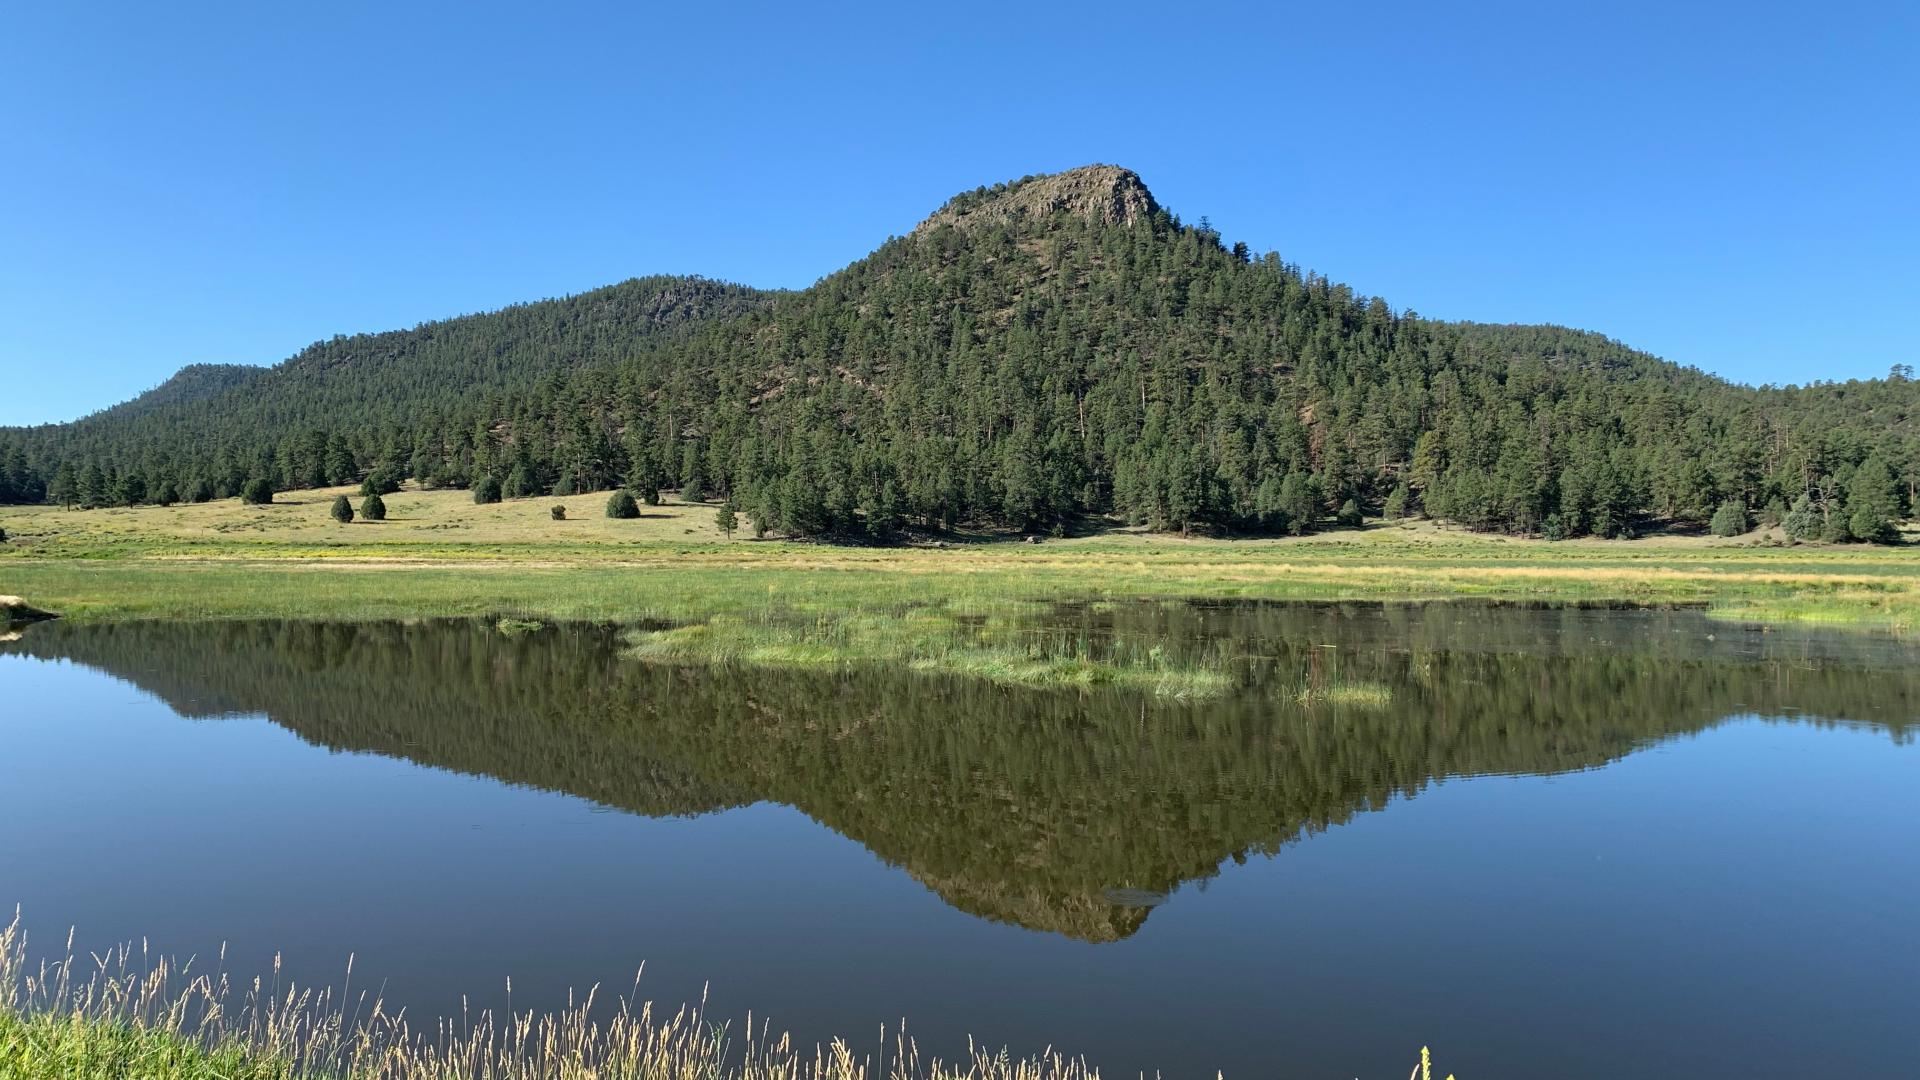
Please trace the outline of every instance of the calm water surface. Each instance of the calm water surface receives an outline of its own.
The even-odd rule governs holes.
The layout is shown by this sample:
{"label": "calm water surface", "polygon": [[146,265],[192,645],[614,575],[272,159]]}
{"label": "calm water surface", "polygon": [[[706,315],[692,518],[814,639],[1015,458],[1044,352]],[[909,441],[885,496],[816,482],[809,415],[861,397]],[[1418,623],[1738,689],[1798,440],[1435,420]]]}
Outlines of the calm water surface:
{"label": "calm water surface", "polygon": [[[714,1014],[769,1016],[808,1042],[843,1034],[865,1049],[905,1017],[928,1051],[953,1052],[970,1033],[1019,1053],[1060,1046],[1119,1076],[1399,1077],[1423,1042],[1466,1077],[1913,1075],[1920,980],[1920,651],[1883,638],[1728,627],[1694,613],[1433,605],[1141,605],[1061,608],[1034,618],[1035,640],[1060,650],[1122,640],[1231,666],[1239,687],[1221,700],[1186,704],[1126,693],[1034,692],[901,672],[828,675],[654,667],[623,658],[616,630],[574,626],[509,637],[484,624],[37,624],[0,648],[0,904],[20,904],[33,941],[57,949],[72,924],[83,948],[144,936],[160,952],[209,956],[229,942],[229,968],[259,970],[279,951],[295,978],[336,984],[355,953],[354,981],[421,1015],[502,1002],[509,975],[516,1008],[563,1004],[567,987],[628,987],[643,961],[642,996],[672,1004],[707,993]],[[1311,691],[1358,685],[1389,690],[1387,703],[1332,704]]]}

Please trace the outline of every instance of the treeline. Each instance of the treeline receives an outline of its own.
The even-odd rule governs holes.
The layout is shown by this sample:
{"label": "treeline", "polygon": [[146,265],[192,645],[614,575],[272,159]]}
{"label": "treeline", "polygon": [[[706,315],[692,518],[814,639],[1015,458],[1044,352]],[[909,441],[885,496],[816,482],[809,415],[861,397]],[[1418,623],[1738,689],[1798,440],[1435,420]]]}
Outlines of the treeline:
{"label": "treeline", "polygon": [[1736,533],[1774,522],[1805,538],[1888,540],[1920,495],[1920,387],[1903,368],[1887,379],[1782,389],[1741,387],[1634,352],[1602,337],[1558,328],[1439,324],[1237,244],[1155,207],[1127,225],[1033,191],[1066,175],[1016,184],[1023,205],[1066,205],[1050,214],[944,216],[802,292],[773,294],[669,277],[384,335],[334,340],[244,383],[59,427],[0,432],[0,444],[27,462],[13,496],[77,505],[237,496],[250,480],[279,489],[408,476],[427,486],[498,485],[505,498],[624,487],[731,499],[760,531],[867,538],[973,523],[1046,531],[1098,514],[1169,530],[1296,534],[1365,515],[1431,515],[1478,529],[1551,536],[1630,536],[1658,522]]}

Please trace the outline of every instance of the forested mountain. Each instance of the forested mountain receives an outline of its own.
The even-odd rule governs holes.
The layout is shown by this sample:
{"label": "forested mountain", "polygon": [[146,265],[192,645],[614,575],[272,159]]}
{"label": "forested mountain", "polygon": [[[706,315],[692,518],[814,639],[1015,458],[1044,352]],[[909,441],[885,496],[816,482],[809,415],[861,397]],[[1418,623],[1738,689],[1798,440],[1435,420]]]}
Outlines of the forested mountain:
{"label": "forested mountain", "polygon": [[623,485],[731,498],[761,530],[860,538],[965,522],[1047,530],[1095,513],[1182,531],[1301,532],[1362,513],[1429,514],[1477,528],[1552,535],[1627,535],[1655,520],[1743,531],[1758,514],[1807,537],[1882,539],[1913,509],[1920,480],[1920,385],[1898,368],[1889,379],[1782,389],[1741,387],[1634,351],[1601,336],[1553,327],[1436,323],[1390,305],[1171,215],[1128,170],[1100,165],[961,194],[912,231],[804,291],[769,293],[695,279],[657,278],[391,333],[332,339],[251,377],[219,368],[72,424],[0,431],[0,498],[86,505],[235,495],[252,479],[279,488],[401,477],[516,496]]}

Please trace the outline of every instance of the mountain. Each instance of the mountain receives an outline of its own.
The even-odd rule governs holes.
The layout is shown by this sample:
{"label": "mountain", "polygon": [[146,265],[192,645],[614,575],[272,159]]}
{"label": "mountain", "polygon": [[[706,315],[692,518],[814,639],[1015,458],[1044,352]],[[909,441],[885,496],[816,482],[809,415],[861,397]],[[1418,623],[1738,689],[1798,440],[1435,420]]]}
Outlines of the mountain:
{"label": "mountain", "polygon": [[189,496],[229,497],[255,476],[281,488],[347,482],[376,471],[441,486],[500,481],[509,497],[626,485],[731,497],[760,529],[863,539],[966,522],[1038,530],[1101,514],[1166,529],[1300,533],[1361,512],[1426,513],[1477,528],[1555,535],[1628,535],[1654,521],[1744,529],[1754,511],[1828,539],[1889,537],[1889,521],[1913,512],[1920,477],[1920,385],[1906,377],[1782,389],[1742,387],[1568,328],[1433,322],[1177,219],[1130,170],[1101,165],[965,192],[865,258],[801,291],[765,292],[696,279],[658,278],[385,334],[333,339],[234,385],[93,415],[74,424],[0,431],[0,496],[99,505],[148,497],[165,487]]}

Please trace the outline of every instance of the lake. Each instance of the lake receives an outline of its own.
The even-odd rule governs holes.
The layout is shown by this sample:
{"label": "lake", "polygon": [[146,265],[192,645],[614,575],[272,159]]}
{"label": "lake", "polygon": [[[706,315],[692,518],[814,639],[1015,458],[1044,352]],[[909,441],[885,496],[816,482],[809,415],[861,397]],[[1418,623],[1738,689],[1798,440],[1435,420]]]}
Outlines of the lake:
{"label": "lake", "polygon": [[767,1018],[809,1044],[840,1034],[866,1052],[905,1020],[925,1051],[952,1054],[971,1036],[1019,1054],[1060,1047],[1117,1076],[1400,1077],[1426,1043],[1461,1077],[1910,1075],[1920,989],[1920,648],[1885,636],[1741,627],[1688,611],[1482,605],[1140,603],[1054,606],[1031,615],[1033,640],[1061,651],[1119,642],[1224,666],[1232,688],[1204,701],[1117,690],[1036,690],[903,670],[796,671],[641,663],[614,627],[562,626],[506,634],[487,622],[33,624],[0,645],[0,905],[20,904],[36,953],[143,938],[156,952],[212,958],[226,942],[230,970],[264,971],[279,952],[290,978],[339,985],[345,972],[417,1017],[504,1004],[545,1009],[596,983],[663,1003],[706,997],[714,1016]]}

